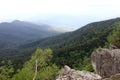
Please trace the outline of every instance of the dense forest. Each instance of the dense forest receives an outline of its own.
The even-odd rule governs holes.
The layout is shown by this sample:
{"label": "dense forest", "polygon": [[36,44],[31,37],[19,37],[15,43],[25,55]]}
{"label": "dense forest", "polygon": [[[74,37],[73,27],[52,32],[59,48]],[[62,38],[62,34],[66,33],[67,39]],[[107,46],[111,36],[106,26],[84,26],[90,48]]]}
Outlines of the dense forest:
{"label": "dense forest", "polygon": [[[119,48],[120,48],[120,18],[115,18],[117,19],[113,19],[104,21],[96,22],[88,24],[77,30],[72,32],[64,33],[60,35],[52,37],[50,37],[42,39],[29,43],[22,45],[14,49],[9,50],[5,52],[4,54],[0,54],[2,57],[1,56],[0,71],[0,80],[45,80],[54,80],[55,77],[59,71],[60,68],[64,65],[68,65],[73,68],[76,69],[82,70],[93,71],[91,64],[90,58],[91,52],[100,47],[109,47],[110,44],[114,45]],[[5,61],[2,61],[2,59],[5,59]],[[9,55],[7,52],[9,51]]]}
{"label": "dense forest", "polygon": [[58,36],[47,38],[33,42],[29,44],[24,45],[19,48],[23,49],[27,49],[25,50],[31,49],[39,47],[44,49],[45,48],[51,48],[53,51],[54,52],[52,60],[54,62],[58,65],[61,66],[66,65],[64,64],[68,65],[73,68],[78,69],[82,69],[88,67],[86,66],[90,66],[90,59],[89,59],[91,54],[93,50],[99,47],[104,47],[107,43],[108,42],[107,38],[110,33],[117,27],[119,26],[120,20],[119,18],[115,18],[117,19],[113,19],[104,21],[96,22],[88,24],[77,30],[73,32],[65,33]]}

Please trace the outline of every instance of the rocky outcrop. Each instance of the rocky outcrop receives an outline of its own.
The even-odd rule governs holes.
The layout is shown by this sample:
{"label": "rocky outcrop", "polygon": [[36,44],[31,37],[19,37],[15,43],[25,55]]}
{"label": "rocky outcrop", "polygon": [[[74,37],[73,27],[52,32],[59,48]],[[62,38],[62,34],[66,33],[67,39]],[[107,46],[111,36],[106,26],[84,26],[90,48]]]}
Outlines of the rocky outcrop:
{"label": "rocky outcrop", "polygon": [[93,67],[96,73],[102,77],[105,78],[107,78],[118,73],[120,73],[120,49],[99,49],[95,51],[94,51],[91,56],[92,62]]}
{"label": "rocky outcrop", "polygon": [[80,71],[69,68],[71,67],[65,66],[64,67],[60,72],[58,76],[57,75],[56,80],[101,80],[101,77],[98,75],[90,72],[84,71]]}
{"label": "rocky outcrop", "polygon": [[90,72],[84,71],[80,71],[69,68],[71,67],[65,66],[64,67],[60,72],[58,76],[57,75],[56,80],[120,80],[120,49],[118,49],[111,47],[113,48],[107,49],[101,49],[103,48],[98,49],[92,53],[91,58],[93,67],[96,73],[96,74]]}
{"label": "rocky outcrop", "polygon": [[109,78],[102,79],[105,80],[120,80],[120,73],[118,74],[113,75]]}

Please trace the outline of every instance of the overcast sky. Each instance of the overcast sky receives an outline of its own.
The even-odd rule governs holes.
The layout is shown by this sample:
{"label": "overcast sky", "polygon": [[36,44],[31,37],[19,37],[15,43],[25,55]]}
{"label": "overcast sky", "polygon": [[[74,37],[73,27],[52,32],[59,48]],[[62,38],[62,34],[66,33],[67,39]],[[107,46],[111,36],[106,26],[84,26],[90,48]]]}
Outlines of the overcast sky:
{"label": "overcast sky", "polygon": [[0,0],[0,22],[7,21],[11,21],[16,19],[21,20],[29,21],[37,23],[44,23],[49,24],[55,26],[66,28],[72,30],[74,30],[86,24],[91,22],[103,20],[113,18],[120,17],[120,0]]}

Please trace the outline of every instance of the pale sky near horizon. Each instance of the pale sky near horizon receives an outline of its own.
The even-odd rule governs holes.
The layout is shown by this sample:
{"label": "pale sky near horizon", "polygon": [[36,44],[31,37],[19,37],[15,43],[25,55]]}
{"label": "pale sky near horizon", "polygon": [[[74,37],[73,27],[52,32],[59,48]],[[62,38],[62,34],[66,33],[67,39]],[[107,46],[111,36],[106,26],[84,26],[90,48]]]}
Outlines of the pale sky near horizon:
{"label": "pale sky near horizon", "polygon": [[98,21],[103,20],[109,19],[112,18],[120,17],[120,0],[0,0],[0,22],[6,21],[10,21],[18,19],[18,20],[29,21],[37,23],[42,23],[49,24],[55,26],[64,27],[62,28],[67,28],[70,30],[74,30],[90,22]]}

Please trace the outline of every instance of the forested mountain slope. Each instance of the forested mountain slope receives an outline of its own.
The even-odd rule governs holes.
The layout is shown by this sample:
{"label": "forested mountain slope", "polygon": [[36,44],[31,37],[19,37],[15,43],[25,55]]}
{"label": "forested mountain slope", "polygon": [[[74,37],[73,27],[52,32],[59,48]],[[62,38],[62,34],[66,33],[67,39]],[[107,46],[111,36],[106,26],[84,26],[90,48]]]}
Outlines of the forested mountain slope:
{"label": "forested mountain slope", "polygon": [[118,23],[120,23],[120,18],[117,18],[113,19],[97,22],[92,23],[88,24],[77,30],[73,32],[67,33],[62,34],[58,36],[47,38],[40,40],[37,41],[29,44],[24,45],[18,48],[29,50],[27,49],[34,49],[38,47],[45,48],[52,48],[54,52],[53,57],[53,62],[54,62],[58,65],[64,65],[66,64],[72,67],[73,68],[78,68],[80,69],[87,68],[87,66],[91,66],[90,63],[91,65],[89,58],[91,54],[91,52],[95,49],[99,47],[101,47],[105,46],[105,43],[107,43],[107,38],[110,33],[118,26],[119,26]]}
{"label": "forested mountain slope", "polygon": [[10,23],[6,22],[0,23],[0,48],[5,48],[11,46],[9,47],[15,46],[17,45],[26,43],[26,42],[38,39],[49,37],[55,35],[60,34],[60,32],[54,31],[51,26],[40,24],[42,25],[37,25],[32,23],[23,21],[16,20]]}
{"label": "forested mountain slope", "polygon": [[[64,73],[59,71],[59,69],[64,65],[68,65],[74,69],[85,70],[90,71],[94,71],[91,64],[90,56],[91,54],[95,49],[100,50],[104,47],[106,47],[110,45],[113,45],[117,47],[118,48],[120,48],[120,18],[115,18],[117,19],[114,19],[103,21],[91,23],[77,30],[72,32],[66,33],[56,36],[47,38],[40,40],[14,48],[9,50],[3,51],[6,54],[1,54],[0,57],[1,60],[0,60],[0,70],[2,74],[0,74],[0,79],[3,80],[21,80],[32,79],[45,80],[43,79],[49,80],[53,80],[58,73]],[[47,48],[45,49],[40,49],[42,48]],[[4,60],[5,61],[1,61],[2,60]],[[11,61],[8,60],[10,59]],[[13,63],[10,62],[12,61]]]}

